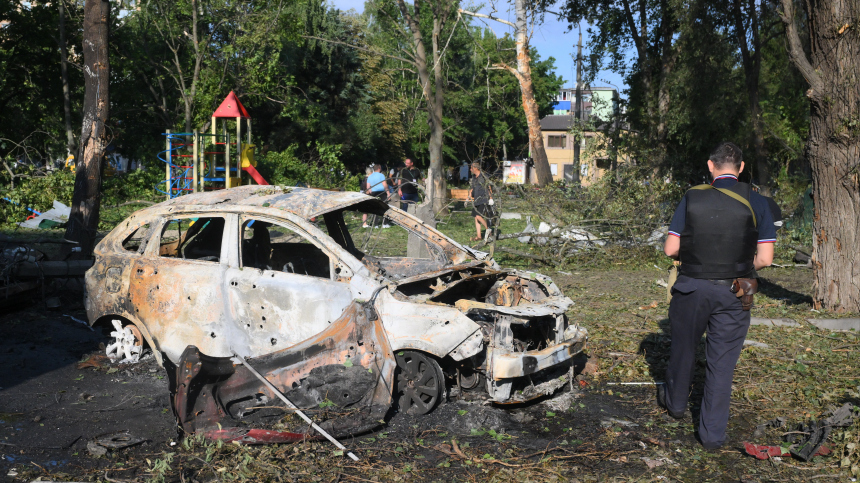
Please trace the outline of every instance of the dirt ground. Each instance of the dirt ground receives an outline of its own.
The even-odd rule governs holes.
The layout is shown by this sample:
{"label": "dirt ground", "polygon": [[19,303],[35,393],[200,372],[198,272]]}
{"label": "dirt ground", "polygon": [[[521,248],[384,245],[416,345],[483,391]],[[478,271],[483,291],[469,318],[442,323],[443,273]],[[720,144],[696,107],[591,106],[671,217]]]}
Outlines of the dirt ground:
{"label": "dirt ground", "polygon": [[[589,346],[578,365],[590,361],[591,372],[579,383],[554,397],[516,407],[491,407],[459,401],[455,395],[429,415],[416,417],[396,413],[376,431],[344,442],[361,460],[352,462],[326,442],[260,447],[241,447],[179,437],[169,405],[167,379],[151,355],[140,363],[125,366],[100,363],[80,369],[78,363],[101,353],[99,345],[109,341],[107,331],[93,331],[75,319],[85,319],[80,299],[69,293],[58,310],[46,310],[39,298],[0,317],[0,481],[31,481],[35,479],[124,482],[137,481],[209,482],[214,481],[690,481],[845,481],[849,473],[840,473],[839,458],[819,457],[809,464],[786,458],[761,462],[742,453],[740,442],[752,439],[756,426],[778,414],[796,418],[821,415],[829,404],[845,401],[844,391],[827,398],[824,392],[786,402],[771,394],[828,377],[850,377],[857,362],[853,352],[840,352],[834,340],[854,342],[853,334],[806,336],[805,329],[752,328],[749,338],[766,342],[771,349],[746,348],[737,372],[728,445],[715,453],[701,450],[693,436],[698,407],[691,404],[692,416],[676,422],[654,406],[654,381],[662,380],[669,339],[666,321],[665,289],[654,282],[666,274],[658,267],[631,271],[600,270],[558,273],[545,270],[576,303],[569,317],[590,329]],[[811,272],[803,269],[765,270],[763,294],[753,316],[808,316]],[[768,366],[761,357],[779,360],[785,353],[779,344],[805,340],[810,354],[823,354],[827,345],[845,370],[824,375],[814,371],[830,368],[802,354],[791,356],[791,371]],[[92,442],[111,436],[137,444],[104,452]],[[776,444],[777,433],[767,433],[756,441]],[[694,387],[692,402],[701,396]],[[815,395],[816,407],[808,402]]]}

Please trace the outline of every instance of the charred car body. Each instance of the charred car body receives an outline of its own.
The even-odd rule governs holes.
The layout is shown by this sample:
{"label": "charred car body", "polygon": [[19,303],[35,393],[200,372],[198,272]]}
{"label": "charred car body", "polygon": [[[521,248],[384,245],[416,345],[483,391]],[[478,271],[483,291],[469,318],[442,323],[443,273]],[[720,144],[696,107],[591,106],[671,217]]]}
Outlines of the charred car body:
{"label": "charred car body", "polygon": [[[408,214],[360,193],[293,188],[246,186],[227,190],[183,196],[134,213],[97,244],[94,265],[86,274],[86,307],[91,324],[113,323],[128,344],[147,344],[172,378],[172,403],[182,427],[189,432],[203,431],[216,438],[252,440],[269,436],[246,429],[284,412],[273,410],[274,395],[231,357],[241,355],[299,407],[335,407],[339,412],[323,424],[338,433],[354,433],[378,424],[398,395],[400,410],[415,414],[427,413],[445,396],[446,380],[461,393],[503,404],[521,402],[554,392],[565,382],[571,358],[583,349],[588,334],[583,328],[569,324],[565,312],[572,303],[547,276],[501,269],[487,255],[462,246]],[[362,212],[398,227],[378,238],[379,229],[361,229]],[[418,256],[406,256],[407,242],[419,245]]]}

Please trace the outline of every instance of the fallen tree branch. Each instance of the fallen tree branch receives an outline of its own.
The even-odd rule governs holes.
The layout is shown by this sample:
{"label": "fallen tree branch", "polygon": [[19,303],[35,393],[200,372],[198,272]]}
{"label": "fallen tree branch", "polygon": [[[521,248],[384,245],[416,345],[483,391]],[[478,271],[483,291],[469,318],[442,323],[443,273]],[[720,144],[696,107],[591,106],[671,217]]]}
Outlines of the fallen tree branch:
{"label": "fallen tree branch", "polygon": [[554,261],[541,257],[524,252],[508,248],[507,247],[497,246],[495,250],[502,252],[515,255],[526,258],[534,260],[539,261],[548,265],[553,265],[556,263]]}
{"label": "fallen tree branch", "polygon": [[141,204],[152,205],[156,204],[155,202],[144,200],[134,200],[132,201],[131,201],[115,205],[105,206],[102,208],[115,208],[130,205],[137,204]]}

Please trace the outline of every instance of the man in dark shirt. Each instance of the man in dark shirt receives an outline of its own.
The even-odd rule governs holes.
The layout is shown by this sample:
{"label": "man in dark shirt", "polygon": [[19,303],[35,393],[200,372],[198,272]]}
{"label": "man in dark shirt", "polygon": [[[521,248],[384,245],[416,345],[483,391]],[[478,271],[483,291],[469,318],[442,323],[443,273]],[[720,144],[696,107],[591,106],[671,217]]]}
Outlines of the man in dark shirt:
{"label": "man in dark shirt", "polygon": [[470,241],[478,241],[482,239],[481,232],[481,226],[488,230],[488,220],[492,219],[494,215],[492,204],[492,189],[488,180],[481,170],[480,163],[474,162],[471,166],[471,171],[474,177],[470,181],[471,186],[470,197],[473,200],[474,206],[472,210],[472,214],[475,218],[475,224],[477,236]]}
{"label": "man in dark shirt", "polygon": [[665,255],[680,260],[679,277],[671,290],[672,296],[669,312],[671,331],[671,351],[664,384],[658,387],[657,401],[674,419],[684,418],[696,360],[696,350],[703,334],[707,330],[706,349],[707,367],[698,430],[699,440],[706,449],[717,449],[725,443],[730,403],[733,373],[750,324],[750,313],[742,308],[741,300],[731,290],[733,279],[756,278],[755,270],[771,265],[776,232],[766,199],[751,190],[748,184],[738,182],[738,176],[744,167],[741,149],[732,143],[723,142],[715,149],[707,163],[713,182],[709,185],[697,186],[687,192],[675,212],[664,247]]}
{"label": "man in dark shirt", "polygon": [[[417,183],[423,182],[422,173],[413,163],[411,159],[407,158],[404,162],[405,167],[400,170],[397,183],[398,187],[398,193],[402,201],[409,201],[415,203],[419,202]],[[400,206],[402,211],[407,211],[408,204],[401,202]]]}

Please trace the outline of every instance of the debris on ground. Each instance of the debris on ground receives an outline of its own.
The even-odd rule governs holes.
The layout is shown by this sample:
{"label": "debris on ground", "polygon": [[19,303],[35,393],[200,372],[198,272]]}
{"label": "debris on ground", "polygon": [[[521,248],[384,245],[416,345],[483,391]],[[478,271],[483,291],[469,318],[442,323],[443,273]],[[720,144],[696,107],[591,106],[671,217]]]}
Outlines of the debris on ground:
{"label": "debris on ground", "polygon": [[83,369],[91,367],[99,369],[109,364],[111,361],[106,355],[100,354],[92,354],[84,360],[78,363],[76,366],[77,369]]}
{"label": "debris on ground", "polygon": [[54,200],[52,208],[32,218],[17,224],[24,228],[43,229],[60,227],[67,223],[70,215],[71,208],[58,201]]}
{"label": "debris on ground", "polygon": [[105,456],[108,452],[122,449],[137,445],[146,441],[146,439],[132,435],[127,431],[120,431],[96,437],[94,440],[87,442],[87,450],[94,456]]}
{"label": "debris on ground", "polygon": [[662,247],[668,235],[668,225],[665,225],[652,231],[650,235],[644,240],[644,244],[657,247]]}
{"label": "debris on ground", "polygon": [[556,412],[568,411],[574,403],[580,396],[579,391],[569,391],[540,403],[550,410]]}
{"label": "debris on ground", "polygon": [[[858,415],[853,403],[845,403],[841,408],[831,412],[831,416],[819,421],[813,420],[797,424],[783,435],[783,444],[779,446],[760,445],[744,442],[745,451],[758,459],[764,460],[772,457],[793,456],[803,461],[809,461],[812,457],[826,455],[832,451],[824,445],[833,427],[845,427],[850,426]],[[761,437],[766,429],[770,428],[781,429],[786,428],[786,418],[780,417],[757,426],[753,436],[757,438]]]}
{"label": "debris on ground", "polygon": [[641,457],[640,459],[647,465],[649,469],[653,469],[667,464],[674,466],[678,466],[679,465],[672,460],[667,458],[655,458]]}
{"label": "debris on ground", "polygon": [[[791,456],[795,454],[792,451],[786,447],[779,446],[757,445],[748,442],[744,442],[744,446],[746,453],[761,460],[765,460],[769,458]],[[831,450],[826,446],[820,446],[812,456],[824,456],[830,454]]]}
{"label": "debris on ground", "polygon": [[509,413],[503,409],[486,406],[468,406],[457,412],[457,416],[447,424],[447,428],[453,433],[463,435],[471,435],[485,431],[494,431],[497,433],[505,433],[508,428],[516,427],[515,421]]}
{"label": "debris on ground", "polygon": [[638,427],[639,424],[615,418],[609,418],[601,421],[601,426],[606,428],[614,426],[619,426],[631,428],[632,427]]}

